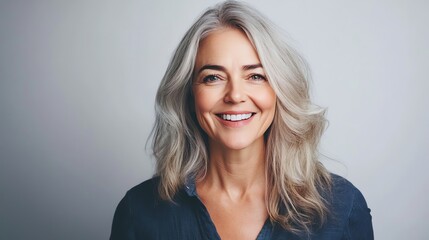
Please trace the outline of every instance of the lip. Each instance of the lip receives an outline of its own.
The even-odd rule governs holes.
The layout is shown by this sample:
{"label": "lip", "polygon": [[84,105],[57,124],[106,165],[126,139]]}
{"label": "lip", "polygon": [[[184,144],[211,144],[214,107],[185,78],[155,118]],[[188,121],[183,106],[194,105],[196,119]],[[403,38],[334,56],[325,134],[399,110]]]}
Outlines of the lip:
{"label": "lip", "polygon": [[250,114],[255,114],[255,112],[249,111],[224,111],[226,112],[222,112],[216,113],[216,115],[227,114],[235,115],[236,114],[247,114],[252,113]]}
{"label": "lip", "polygon": [[[220,112],[215,114],[217,118],[220,122],[223,125],[230,128],[239,128],[248,125],[253,119],[256,114],[255,112],[247,111],[226,111],[224,112]],[[235,121],[231,121],[225,120],[220,116],[223,114],[228,114],[232,115],[241,114],[250,114],[248,113],[252,114],[250,118],[243,120]]]}

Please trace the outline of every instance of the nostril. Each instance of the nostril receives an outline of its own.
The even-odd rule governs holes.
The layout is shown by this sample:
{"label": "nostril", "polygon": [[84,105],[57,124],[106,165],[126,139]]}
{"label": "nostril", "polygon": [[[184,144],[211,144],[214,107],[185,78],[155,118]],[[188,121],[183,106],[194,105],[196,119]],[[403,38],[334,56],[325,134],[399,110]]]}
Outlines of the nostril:
{"label": "nostril", "polygon": [[230,94],[226,94],[224,98],[224,102],[231,103],[236,103],[245,102],[246,98],[244,94],[238,93],[228,93]]}

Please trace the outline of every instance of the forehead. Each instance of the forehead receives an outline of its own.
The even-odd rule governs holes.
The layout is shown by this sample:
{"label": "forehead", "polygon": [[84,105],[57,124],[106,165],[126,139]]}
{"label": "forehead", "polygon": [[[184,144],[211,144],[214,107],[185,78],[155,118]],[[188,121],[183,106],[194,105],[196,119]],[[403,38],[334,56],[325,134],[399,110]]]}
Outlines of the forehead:
{"label": "forehead", "polygon": [[200,66],[204,64],[230,64],[234,62],[242,64],[252,64],[259,63],[259,57],[253,45],[244,32],[240,30],[232,28],[222,28],[209,33],[200,43],[198,49],[196,61],[196,66]]}

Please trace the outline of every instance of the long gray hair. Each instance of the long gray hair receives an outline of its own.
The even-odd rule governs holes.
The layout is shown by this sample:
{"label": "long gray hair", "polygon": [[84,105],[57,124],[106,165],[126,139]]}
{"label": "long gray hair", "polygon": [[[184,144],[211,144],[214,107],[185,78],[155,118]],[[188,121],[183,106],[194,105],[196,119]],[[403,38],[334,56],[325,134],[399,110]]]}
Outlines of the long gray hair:
{"label": "long gray hair", "polygon": [[266,167],[267,189],[266,196],[267,210],[271,221],[280,224],[283,228],[295,232],[309,232],[314,224],[323,224],[328,214],[327,202],[322,196],[322,192],[330,187],[330,175],[319,161],[317,147],[326,122],[324,115],[325,110],[311,103],[309,95],[308,70],[305,61],[283,39],[272,23],[254,9],[241,2],[233,1],[226,1],[207,10],[191,27],[186,33],[176,50],[161,82],[156,97],[156,121],[152,133],[152,147],[156,162],[156,175],[160,177],[159,194],[164,200],[171,200],[187,179],[204,176],[207,170],[208,158],[206,137],[195,118],[192,91],[193,73],[197,51],[200,41],[213,31],[220,28],[229,27],[239,29],[245,33],[256,49],[270,84],[277,96],[276,112],[271,126],[266,134]]}

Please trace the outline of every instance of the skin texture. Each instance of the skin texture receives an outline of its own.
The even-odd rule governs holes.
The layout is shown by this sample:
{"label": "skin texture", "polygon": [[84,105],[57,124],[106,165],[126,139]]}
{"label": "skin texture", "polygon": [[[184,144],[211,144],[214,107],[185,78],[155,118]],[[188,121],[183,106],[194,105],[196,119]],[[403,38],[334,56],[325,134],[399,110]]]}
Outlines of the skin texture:
{"label": "skin texture", "polygon": [[[264,134],[272,123],[276,105],[276,97],[274,92],[266,78],[257,53],[245,34],[237,29],[223,28],[210,33],[200,44],[195,65],[193,92],[195,103],[195,111],[199,124],[209,137],[209,153],[210,160],[207,173],[203,180],[197,183],[197,191],[202,201],[208,210],[219,234],[222,239],[255,239],[268,216],[265,203],[265,147]],[[226,114],[251,114],[250,119],[238,121],[225,121],[219,115]]]}

